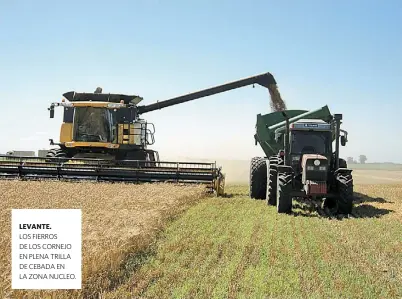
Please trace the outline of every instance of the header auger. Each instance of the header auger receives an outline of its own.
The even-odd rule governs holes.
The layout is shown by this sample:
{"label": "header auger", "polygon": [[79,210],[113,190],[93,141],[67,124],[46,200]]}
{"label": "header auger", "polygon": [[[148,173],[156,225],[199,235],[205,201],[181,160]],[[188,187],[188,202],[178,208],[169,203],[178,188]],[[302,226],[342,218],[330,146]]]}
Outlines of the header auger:
{"label": "header auger", "polygon": [[82,93],[71,91],[63,94],[64,98],[61,102],[52,103],[48,109],[50,113],[50,118],[54,118],[55,108],[62,107],[64,111],[60,134],[59,143],[51,140],[49,144],[59,146],[50,150],[45,158],[34,157],[0,157],[0,177],[18,177],[28,179],[43,178],[70,179],[87,179],[103,181],[147,182],[162,181],[206,183],[219,195],[224,193],[224,176],[215,163],[200,163],[166,162],[160,161],[158,152],[147,147],[154,144],[155,126],[139,117],[143,114],[220,93],[250,85],[258,84],[268,89],[271,96],[271,108],[276,109],[286,108],[277,89],[276,82],[272,74],[265,73],[259,75],[246,78],[205,89],[148,105],[138,105],[144,99],[137,95],[130,95],[102,93],[102,88],[98,87],[94,93]]}

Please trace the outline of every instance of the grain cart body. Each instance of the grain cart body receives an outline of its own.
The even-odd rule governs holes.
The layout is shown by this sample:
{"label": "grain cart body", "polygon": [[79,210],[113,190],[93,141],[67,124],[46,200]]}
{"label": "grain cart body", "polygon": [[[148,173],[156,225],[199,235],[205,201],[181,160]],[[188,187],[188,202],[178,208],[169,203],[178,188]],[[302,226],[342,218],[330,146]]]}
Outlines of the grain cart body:
{"label": "grain cart body", "polygon": [[[262,148],[266,156],[269,157],[273,155],[278,154],[281,149],[283,149],[283,134],[277,142],[275,139],[275,130],[285,125],[285,118],[282,113],[282,111],[278,111],[263,115],[259,114],[258,113],[257,118],[255,140]],[[290,123],[292,123],[300,119],[313,119],[328,120],[332,116],[327,106],[321,108],[313,111],[299,110],[286,110],[286,114],[288,115]]]}
{"label": "grain cart body", "polygon": [[339,158],[339,142],[343,147],[347,141],[347,132],[340,129],[342,114],[331,114],[327,105],[313,111],[299,110],[288,110],[275,112],[263,115],[257,114],[255,142],[260,145],[266,157],[254,157],[251,162],[250,173],[250,196],[257,199],[266,199],[269,205],[276,205],[279,213],[291,213],[293,198],[305,198],[322,200],[323,207],[334,213],[351,213],[353,202],[353,182],[351,170],[347,169],[346,161]]}

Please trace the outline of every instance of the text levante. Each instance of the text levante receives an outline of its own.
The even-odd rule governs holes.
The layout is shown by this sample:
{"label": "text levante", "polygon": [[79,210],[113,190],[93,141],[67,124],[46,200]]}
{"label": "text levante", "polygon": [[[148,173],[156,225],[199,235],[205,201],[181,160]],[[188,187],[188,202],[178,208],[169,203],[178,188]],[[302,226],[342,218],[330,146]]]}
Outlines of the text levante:
{"label": "text levante", "polygon": [[50,224],[19,224],[19,228],[22,229],[51,229]]}

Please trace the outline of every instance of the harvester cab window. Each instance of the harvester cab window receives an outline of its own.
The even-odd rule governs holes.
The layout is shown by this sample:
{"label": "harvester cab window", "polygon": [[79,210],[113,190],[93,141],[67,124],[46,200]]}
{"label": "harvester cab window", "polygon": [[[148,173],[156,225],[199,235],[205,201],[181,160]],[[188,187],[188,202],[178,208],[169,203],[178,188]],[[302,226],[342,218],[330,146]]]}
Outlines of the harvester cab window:
{"label": "harvester cab window", "polygon": [[111,136],[111,142],[116,144],[117,142],[118,129],[118,125],[116,115],[116,109],[109,109],[108,118],[109,116],[109,121]]}
{"label": "harvester cab window", "polygon": [[74,117],[74,128],[75,136],[74,140],[84,142],[111,142],[111,125],[110,120],[109,110],[104,108],[90,107],[76,107]]}
{"label": "harvester cab window", "polygon": [[293,131],[291,139],[292,140],[291,145],[291,150],[292,154],[327,154],[331,152],[331,150],[329,147],[331,143],[330,140],[330,132],[325,132],[303,131]]}

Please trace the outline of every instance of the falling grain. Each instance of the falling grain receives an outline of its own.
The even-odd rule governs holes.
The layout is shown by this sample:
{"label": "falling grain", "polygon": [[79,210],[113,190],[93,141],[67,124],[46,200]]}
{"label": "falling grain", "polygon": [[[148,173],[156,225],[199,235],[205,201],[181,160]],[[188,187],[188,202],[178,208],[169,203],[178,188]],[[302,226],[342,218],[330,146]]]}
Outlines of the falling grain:
{"label": "falling grain", "polygon": [[271,100],[270,104],[271,108],[272,111],[275,112],[282,111],[287,109],[286,104],[282,98],[278,88],[276,84],[270,84],[268,88],[270,94]]}

